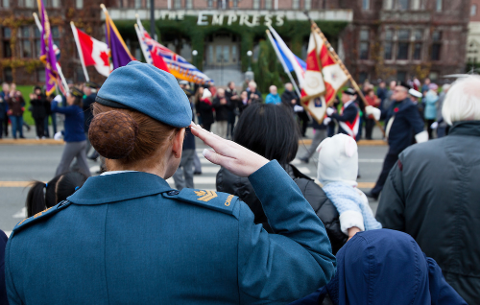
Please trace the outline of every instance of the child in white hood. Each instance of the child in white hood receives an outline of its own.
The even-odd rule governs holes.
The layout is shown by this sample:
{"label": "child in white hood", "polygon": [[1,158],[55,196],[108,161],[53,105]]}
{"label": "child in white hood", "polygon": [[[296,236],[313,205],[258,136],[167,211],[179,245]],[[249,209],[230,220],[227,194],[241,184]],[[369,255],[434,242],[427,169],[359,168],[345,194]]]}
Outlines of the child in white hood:
{"label": "child in white hood", "polygon": [[366,195],[358,189],[356,180],[358,171],[358,156],[357,145],[354,139],[349,136],[342,134],[338,134],[330,138],[327,138],[316,148],[319,153],[317,179],[322,183],[324,192],[337,209],[340,215],[340,223],[342,232],[351,238],[359,231],[378,229],[382,228],[381,224],[375,220]]}

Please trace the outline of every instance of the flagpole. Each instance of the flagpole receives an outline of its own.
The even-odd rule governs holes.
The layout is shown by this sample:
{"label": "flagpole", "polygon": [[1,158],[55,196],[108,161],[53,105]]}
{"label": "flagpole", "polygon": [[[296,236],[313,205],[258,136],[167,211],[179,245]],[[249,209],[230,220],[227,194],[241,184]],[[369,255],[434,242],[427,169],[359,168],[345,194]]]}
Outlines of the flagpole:
{"label": "flagpole", "polygon": [[[61,67],[57,61],[56,65],[60,78],[67,93],[69,92],[69,89],[61,68]],[[40,33],[43,31],[43,28],[39,20],[38,16],[34,11],[33,15],[34,19],[38,29],[39,29]]]}
{"label": "flagpole", "polygon": [[[313,27],[314,27],[313,30],[317,32],[323,41],[327,48],[329,52],[349,79],[352,84],[352,85],[366,106],[368,104],[363,93],[356,82],[351,75],[334,49],[328,41],[316,23],[309,17],[307,12],[305,12]],[[385,137],[385,132],[383,128],[378,121],[374,118],[373,119],[381,131],[384,137]]]}
{"label": "flagpole", "polygon": [[284,71],[288,76],[293,85],[298,96],[301,97],[301,94],[299,89],[291,74],[291,73],[287,67],[274,41],[273,42],[273,37],[272,37],[270,32],[267,28],[266,32],[269,39],[274,49],[278,59],[281,63],[284,69]]}
{"label": "flagpole", "polygon": [[76,44],[80,59],[85,77],[85,78],[88,83],[90,81],[84,61],[83,54],[83,53],[81,49],[80,42],[79,43],[78,33],[73,21],[70,22],[73,34]]}

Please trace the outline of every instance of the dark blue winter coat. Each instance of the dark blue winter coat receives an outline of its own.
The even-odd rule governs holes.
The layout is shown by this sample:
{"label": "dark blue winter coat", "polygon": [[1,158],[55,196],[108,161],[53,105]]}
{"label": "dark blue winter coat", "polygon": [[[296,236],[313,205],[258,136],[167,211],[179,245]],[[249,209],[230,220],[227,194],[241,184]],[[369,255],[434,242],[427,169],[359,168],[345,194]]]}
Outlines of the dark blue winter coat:
{"label": "dark blue winter coat", "polygon": [[290,304],[321,304],[328,294],[333,304],[352,305],[370,305],[374,304],[405,305],[448,305],[467,304],[450,285],[446,283],[440,268],[434,260],[425,256],[416,242],[410,235],[402,232],[386,229],[358,232],[337,254],[337,274],[328,285],[308,296]]}
{"label": "dark blue winter coat", "polygon": [[8,238],[5,233],[1,230],[0,231],[0,304],[4,304],[8,305],[8,302],[6,290],[4,266],[5,250]]}

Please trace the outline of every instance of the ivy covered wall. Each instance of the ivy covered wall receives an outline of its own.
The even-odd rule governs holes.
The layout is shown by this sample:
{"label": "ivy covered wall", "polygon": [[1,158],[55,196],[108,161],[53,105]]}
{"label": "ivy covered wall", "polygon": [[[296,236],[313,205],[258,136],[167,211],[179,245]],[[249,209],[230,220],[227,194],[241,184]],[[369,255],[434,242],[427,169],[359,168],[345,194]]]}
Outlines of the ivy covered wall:
{"label": "ivy covered wall", "polygon": [[[280,63],[276,59],[273,49],[268,41],[261,42],[267,39],[265,31],[267,27],[263,25],[252,27],[241,25],[237,22],[230,25],[213,25],[197,26],[197,17],[189,16],[185,16],[183,20],[157,20],[155,24],[156,32],[159,42],[162,42],[162,33],[176,33],[180,37],[190,40],[192,50],[198,50],[197,61],[197,66],[201,71],[203,68],[203,61],[205,49],[205,40],[209,35],[220,32],[226,32],[234,34],[240,37],[240,44],[241,68],[244,73],[248,68],[248,60],[247,51],[253,50],[255,40],[260,42],[260,50],[258,62],[251,65],[255,74],[255,78],[260,88],[264,93],[269,84],[278,84],[287,80]],[[289,46],[296,55],[301,57],[301,51],[303,42],[307,39],[310,34],[310,23],[307,21],[291,21],[284,19],[283,25],[277,27],[274,21],[272,25],[282,38],[289,41]],[[343,29],[347,26],[348,22],[341,22],[321,21],[317,20],[316,22],[328,39],[336,41]],[[124,39],[127,38],[133,40],[137,39],[134,28],[135,20],[114,21]],[[141,21],[148,32],[150,28],[150,21]],[[264,23],[263,16],[260,20],[260,24]],[[212,16],[208,16],[210,25]]]}

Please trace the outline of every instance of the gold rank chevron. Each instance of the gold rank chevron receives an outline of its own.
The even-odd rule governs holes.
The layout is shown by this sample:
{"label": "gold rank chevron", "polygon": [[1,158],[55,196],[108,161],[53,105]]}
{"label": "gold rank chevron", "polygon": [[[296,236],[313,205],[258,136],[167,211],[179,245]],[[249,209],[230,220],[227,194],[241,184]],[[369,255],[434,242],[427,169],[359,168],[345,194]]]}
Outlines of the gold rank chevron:
{"label": "gold rank chevron", "polygon": [[[217,197],[218,195],[213,191],[195,191],[195,194],[201,198],[198,198],[199,202],[200,201],[208,202],[209,201],[212,199]],[[203,196],[201,197],[199,196]]]}

